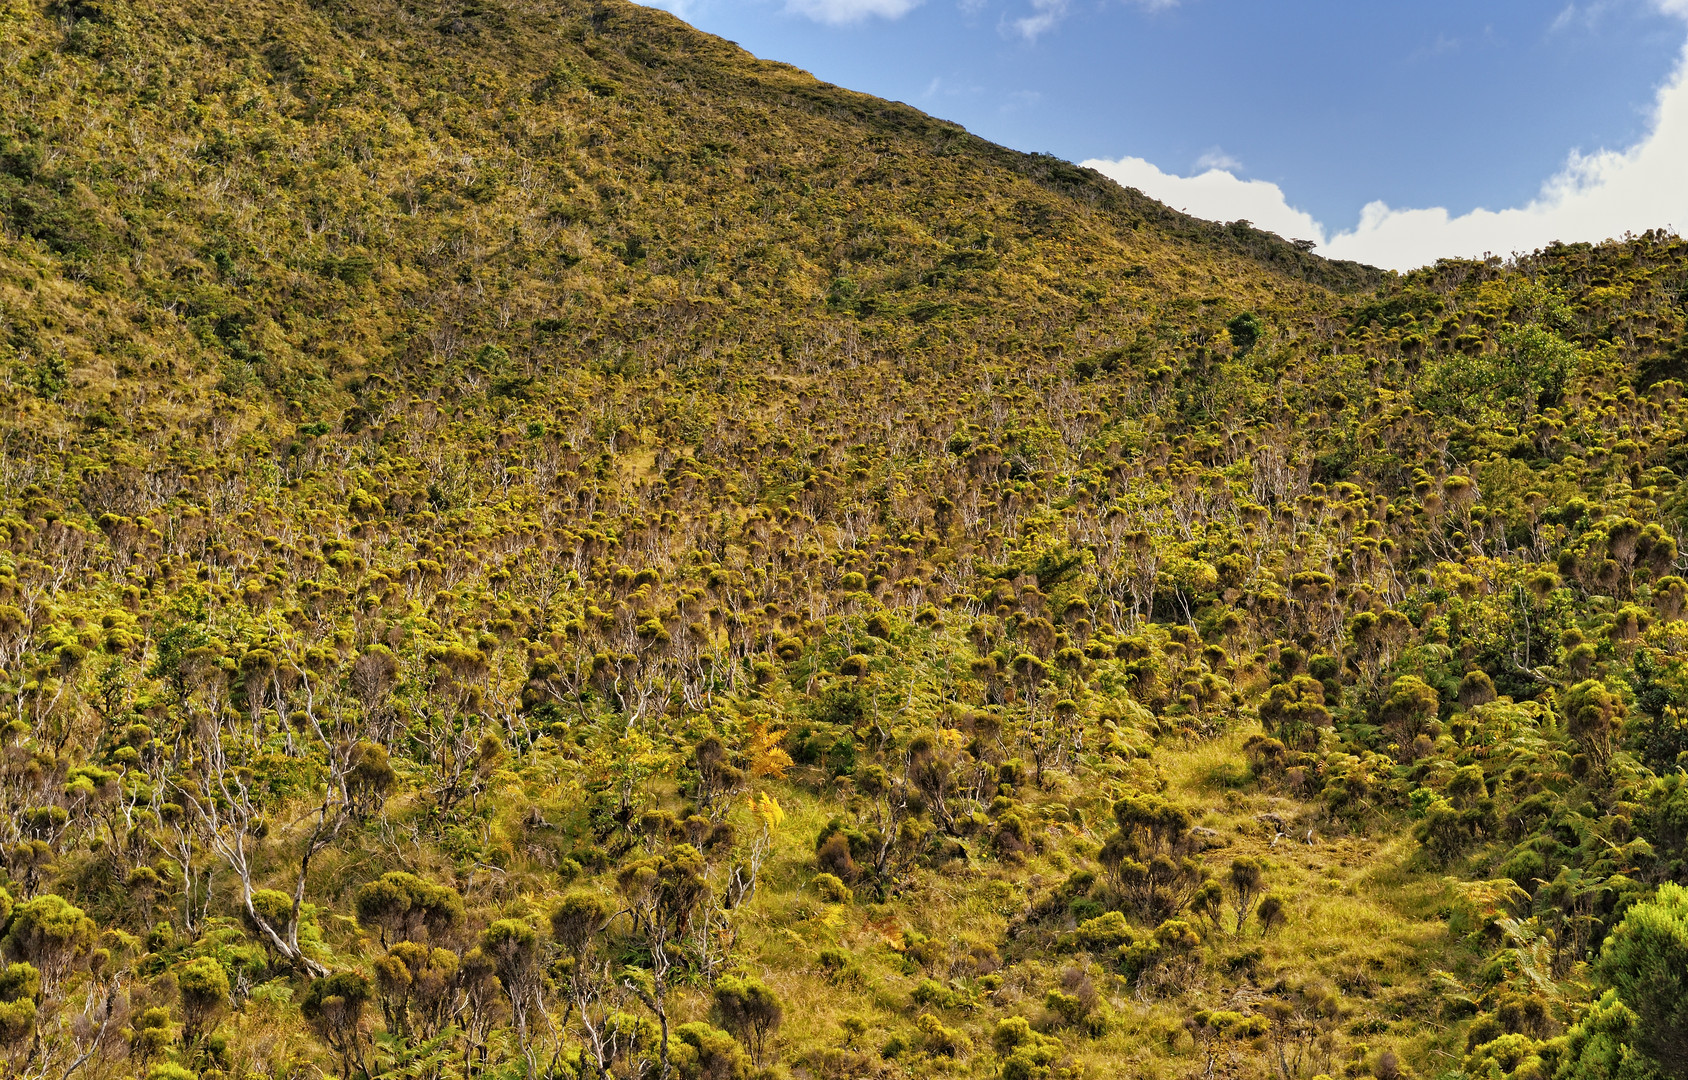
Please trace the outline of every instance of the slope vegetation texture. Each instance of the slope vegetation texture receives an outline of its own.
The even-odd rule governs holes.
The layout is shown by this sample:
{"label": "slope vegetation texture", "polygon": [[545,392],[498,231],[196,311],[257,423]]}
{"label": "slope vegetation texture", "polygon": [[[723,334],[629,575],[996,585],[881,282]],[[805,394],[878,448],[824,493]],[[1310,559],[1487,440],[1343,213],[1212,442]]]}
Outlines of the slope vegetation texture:
{"label": "slope vegetation texture", "polygon": [[1688,245],[1666,232],[1395,275],[1318,256],[1247,225],[1197,222],[1066,162],[1008,152],[913,110],[837,89],[620,0],[0,1],[0,1078],[751,1080],[953,1076],[1023,1080],[1667,1080],[1688,1077],[1688,487]]}

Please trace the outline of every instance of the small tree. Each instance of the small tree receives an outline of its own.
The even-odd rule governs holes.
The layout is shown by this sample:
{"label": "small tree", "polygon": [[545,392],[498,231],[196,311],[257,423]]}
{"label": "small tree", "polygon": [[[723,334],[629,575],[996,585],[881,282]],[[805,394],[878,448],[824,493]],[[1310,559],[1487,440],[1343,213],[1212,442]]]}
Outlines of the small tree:
{"label": "small tree", "polygon": [[1564,698],[1564,710],[1568,732],[1597,769],[1603,769],[1610,758],[1613,738],[1625,715],[1625,707],[1621,699],[1598,680],[1587,679],[1571,687]]}
{"label": "small tree", "polygon": [[1635,1045],[1640,1035],[1641,1019],[1609,989],[1563,1037],[1563,1048],[1555,1075],[1560,1080],[1667,1080],[1667,1076],[1652,1059]]}
{"label": "small tree", "polygon": [[389,1032],[408,1036],[414,1034],[425,1040],[436,1036],[452,1016],[460,996],[457,992],[458,956],[443,948],[429,948],[416,942],[400,941],[375,963],[375,981]]}
{"label": "small tree", "polygon": [[1258,1006],[1260,1014],[1269,1022],[1268,1038],[1276,1057],[1280,1080],[1295,1080],[1302,1075],[1314,1052],[1322,1046],[1328,1056],[1331,1033],[1341,1015],[1340,996],[1316,982],[1289,989],[1279,988],[1280,996],[1268,998]]}
{"label": "small tree", "polygon": [[543,977],[538,961],[538,935],[532,926],[519,920],[503,919],[491,924],[482,935],[481,952],[490,959],[510,1005],[518,1042],[527,1065],[530,1080],[535,1072],[536,1064],[531,1043],[530,1020],[533,1012],[539,1008]]}
{"label": "small tree", "polygon": [[724,812],[727,799],[741,788],[744,780],[743,773],[730,764],[727,748],[718,737],[711,735],[701,740],[694,749],[692,763],[696,775],[695,796],[699,809],[718,818]]}
{"label": "small tree", "polygon": [[0,1048],[10,1051],[20,1047],[30,1040],[35,1031],[37,1016],[37,1005],[33,999],[25,998],[16,1001],[0,1003]]}
{"label": "small tree", "polygon": [[360,741],[354,747],[348,759],[349,765],[346,775],[348,810],[357,821],[364,821],[380,810],[396,781],[396,773],[390,763],[386,748],[374,742]]}
{"label": "small tree", "polygon": [[1412,748],[1418,737],[1426,732],[1431,721],[1435,719],[1440,704],[1436,690],[1415,676],[1405,674],[1395,681],[1381,711],[1381,719],[1384,727],[1399,746],[1401,754],[1411,759],[1418,753]]}
{"label": "small tree", "polygon": [[1187,855],[1192,821],[1187,811],[1154,795],[1137,795],[1120,800],[1113,808],[1118,830],[1109,837],[1098,856],[1117,890],[1130,897],[1142,912],[1152,918],[1166,918],[1181,907],[1187,895],[1201,885],[1200,867]]}
{"label": "small tree", "polygon": [[7,956],[32,964],[40,971],[44,995],[52,995],[72,969],[88,955],[96,930],[95,924],[83,911],[56,894],[44,894],[17,906],[3,945]]}
{"label": "small tree", "polygon": [[669,1074],[670,1034],[667,1000],[670,975],[677,958],[676,951],[696,909],[702,903],[707,890],[706,865],[700,853],[689,844],[681,844],[659,858],[632,863],[621,870],[616,883],[627,902],[627,910],[632,919],[635,934],[648,952],[651,964],[648,973],[631,970],[621,982],[655,1014],[660,1028],[659,1063],[663,1076]]}
{"label": "small tree", "polygon": [[349,680],[353,692],[363,707],[365,716],[378,736],[377,741],[385,743],[391,730],[387,701],[398,679],[399,665],[397,657],[385,646],[376,643],[351,664]]}
{"label": "small tree", "polygon": [[175,973],[180,997],[184,1023],[183,1042],[190,1047],[195,1046],[208,1030],[224,1004],[228,1001],[230,987],[226,971],[214,958],[201,956],[186,963]]}
{"label": "small tree", "polygon": [[1040,1077],[1047,1077],[1061,1055],[1062,1045],[1059,1039],[1036,1032],[1024,1016],[1013,1016],[999,1021],[992,1035],[992,1045],[1002,1061],[1000,1072],[1001,1080],[1033,1080]]}
{"label": "small tree", "polygon": [[1232,861],[1229,877],[1234,896],[1233,906],[1236,914],[1236,935],[1241,935],[1245,922],[1264,886],[1265,877],[1264,869],[1259,861],[1248,857],[1240,857]]}
{"label": "small tree", "polygon": [[160,1006],[143,1010],[132,1022],[129,1049],[131,1059],[142,1064],[163,1051],[171,1043],[171,1023],[169,1010]]}
{"label": "small tree", "polygon": [[1464,674],[1460,687],[1458,697],[1461,708],[1470,709],[1494,701],[1497,695],[1494,683],[1487,673],[1478,668]]}
{"label": "small tree", "polygon": [[1322,683],[1308,675],[1296,674],[1289,681],[1274,685],[1258,708],[1258,715],[1267,733],[1281,738],[1287,745],[1311,749],[1321,731],[1331,726],[1331,718],[1326,705],[1325,689]]}
{"label": "small tree", "polygon": [[435,884],[403,871],[393,871],[360,887],[354,897],[354,903],[360,922],[379,927],[384,945],[390,936],[399,939],[417,941],[436,941],[465,920],[462,898],[451,887]]}
{"label": "small tree", "polygon": [[[731,1035],[701,1021],[678,1026],[674,1033],[672,1060],[673,1071],[683,1080],[745,1080],[750,1074],[750,1065],[743,1051]],[[664,1076],[670,1071],[666,1055],[662,1067]]]}
{"label": "small tree", "polygon": [[1221,1070],[1227,1075],[1235,1075],[1237,1069],[1235,1058],[1239,1046],[1257,1039],[1269,1032],[1269,1024],[1266,1018],[1227,1010],[1207,1010],[1203,1009],[1184,1021],[1184,1026],[1207,1060],[1204,1075],[1211,1077]]}
{"label": "small tree", "polygon": [[600,896],[585,891],[567,894],[550,918],[553,939],[562,950],[567,978],[560,989],[567,996],[565,1022],[571,1014],[580,1026],[583,1053],[601,1077],[607,1074],[616,1061],[630,1056],[640,1045],[649,1043],[643,1024],[631,1023],[621,1008],[629,992],[611,978],[606,954],[604,936],[616,914],[612,905]]}
{"label": "small tree", "polygon": [[1268,935],[1273,929],[1282,924],[1286,916],[1286,905],[1282,898],[1274,894],[1269,894],[1261,899],[1256,911],[1256,919],[1260,923],[1262,936]]}
{"label": "small tree", "polygon": [[1211,929],[1216,930],[1223,916],[1224,898],[1223,886],[1218,880],[1209,878],[1199,887],[1192,897],[1188,905],[1191,913],[1206,920]]}
{"label": "small tree", "polygon": [[33,965],[21,962],[15,962],[7,965],[0,973],[0,1001],[13,1002],[25,999],[39,999],[42,992],[42,985],[40,973]]}
{"label": "small tree", "polygon": [[351,1076],[354,1068],[364,1071],[365,1008],[371,996],[371,985],[360,975],[353,972],[340,972],[313,981],[307,989],[300,1007],[301,1014],[312,1029],[340,1057],[343,1075]]}
{"label": "small tree", "polygon": [[783,1019],[783,1009],[776,995],[760,981],[727,976],[717,982],[714,996],[716,1008],[721,1015],[724,1027],[741,1040],[751,1054],[753,1063],[760,1065],[768,1038],[777,1031]]}
{"label": "small tree", "polygon": [[10,1051],[23,1045],[34,1034],[37,1017],[37,1000],[41,992],[41,977],[39,971],[29,963],[13,962],[0,973],[0,1048]]}

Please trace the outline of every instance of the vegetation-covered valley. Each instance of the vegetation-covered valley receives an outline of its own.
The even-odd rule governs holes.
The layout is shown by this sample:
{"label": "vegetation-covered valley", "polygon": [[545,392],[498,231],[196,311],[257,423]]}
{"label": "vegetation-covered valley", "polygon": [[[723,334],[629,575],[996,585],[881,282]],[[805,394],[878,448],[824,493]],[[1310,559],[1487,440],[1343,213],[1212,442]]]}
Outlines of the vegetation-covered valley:
{"label": "vegetation-covered valley", "polygon": [[1332,261],[1248,225],[1197,222],[1066,162],[1009,152],[910,109],[837,89],[622,1],[0,1],[0,1076],[40,1078],[782,1078],[1645,1080],[1688,1077],[1688,487],[1688,244],[1664,231],[1398,275]]}

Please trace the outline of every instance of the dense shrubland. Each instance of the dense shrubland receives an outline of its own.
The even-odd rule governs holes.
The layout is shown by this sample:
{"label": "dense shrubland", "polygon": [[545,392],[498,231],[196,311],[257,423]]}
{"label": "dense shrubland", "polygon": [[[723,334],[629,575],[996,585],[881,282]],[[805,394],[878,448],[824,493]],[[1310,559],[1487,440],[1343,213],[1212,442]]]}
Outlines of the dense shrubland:
{"label": "dense shrubland", "polygon": [[12,0],[0,6],[0,686],[8,714],[0,757],[0,1070],[21,1076],[977,1076],[1643,1078],[1683,1075],[1688,928],[1688,581],[1684,581],[1688,247],[1665,233],[1385,277],[1248,228],[1199,224],[1064,163],[1010,154],[924,116],[819,84],[626,4],[277,3],[251,8]]}

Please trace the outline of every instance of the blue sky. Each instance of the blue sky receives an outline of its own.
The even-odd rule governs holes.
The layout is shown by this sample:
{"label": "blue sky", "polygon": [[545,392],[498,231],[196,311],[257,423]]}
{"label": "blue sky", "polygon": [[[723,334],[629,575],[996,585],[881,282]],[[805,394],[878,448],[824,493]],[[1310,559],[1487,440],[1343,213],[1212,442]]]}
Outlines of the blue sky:
{"label": "blue sky", "polygon": [[1087,162],[1190,212],[1225,220],[1240,217],[1320,241],[1327,252],[1405,268],[1444,254],[1506,253],[1558,239],[1592,239],[1663,225],[1688,227],[1688,83],[1683,70],[1688,0],[1597,0],[1587,3],[1319,0],[1273,4],[1257,0],[663,0],[677,14],[766,58],[790,62],[832,82],[912,104],[1006,145]]}

